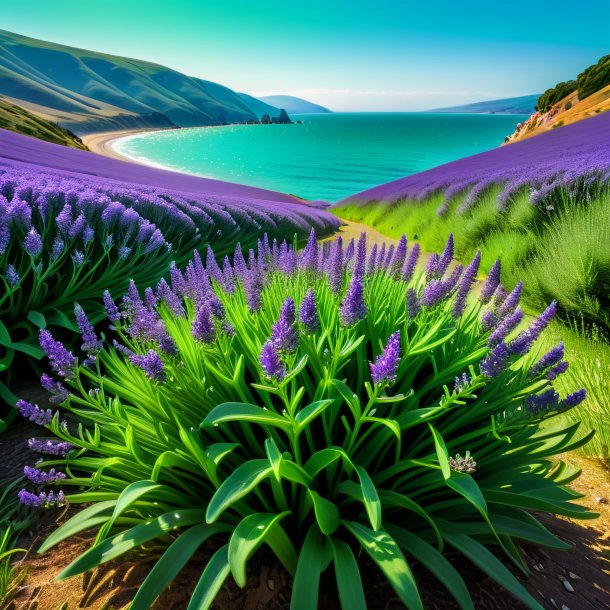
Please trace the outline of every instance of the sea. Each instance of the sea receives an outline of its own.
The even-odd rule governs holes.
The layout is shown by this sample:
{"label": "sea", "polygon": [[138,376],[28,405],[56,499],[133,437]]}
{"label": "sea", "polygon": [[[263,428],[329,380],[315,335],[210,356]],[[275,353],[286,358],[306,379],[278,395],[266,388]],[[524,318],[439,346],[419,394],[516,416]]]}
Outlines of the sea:
{"label": "sea", "polygon": [[292,115],[292,120],[302,122],[285,125],[233,125],[148,132],[128,136],[115,141],[112,146],[120,154],[155,166],[292,194],[304,199],[336,202],[371,187],[499,146],[527,115],[412,113],[332,113],[324,114]]}

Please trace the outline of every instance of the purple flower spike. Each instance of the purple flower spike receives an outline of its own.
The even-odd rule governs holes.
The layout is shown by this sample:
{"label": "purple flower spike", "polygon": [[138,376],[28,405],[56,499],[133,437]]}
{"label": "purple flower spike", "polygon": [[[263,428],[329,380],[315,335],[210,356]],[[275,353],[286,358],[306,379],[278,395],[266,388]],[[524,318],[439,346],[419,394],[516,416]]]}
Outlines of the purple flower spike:
{"label": "purple flower spike", "polygon": [[413,246],[409,255],[405,261],[404,266],[402,270],[402,276],[405,281],[408,282],[412,279],[419,257],[420,253],[420,245],[417,243],[413,245]]}
{"label": "purple flower spike", "polygon": [[299,314],[300,320],[304,327],[307,333],[312,334],[316,332],[319,328],[320,324],[316,303],[315,295],[312,289],[308,289],[300,308]]}
{"label": "purple flower spike", "polygon": [[387,383],[391,383],[395,381],[397,373],[398,365],[400,361],[400,331],[396,331],[389,338],[386,346],[383,352],[376,360],[374,364],[370,363],[371,376],[375,384]]}
{"label": "purple flower spike", "polygon": [[295,351],[298,343],[298,332],[295,327],[296,313],[294,301],[291,297],[287,297],[282,306],[278,320],[272,327],[271,341],[278,352],[283,353],[291,353]]}
{"label": "purple flower spike", "polygon": [[407,240],[406,235],[403,234],[400,239],[394,255],[394,257],[391,263],[391,275],[396,278],[401,271],[403,267],[406,258],[407,250]]}
{"label": "purple flower spike", "polygon": [[54,414],[50,409],[42,409],[36,405],[23,400],[18,400],[16,405],[19,411],[22,416],[38,425],[45,426],[50,424],[53,418]]}
{"label": "purple flower spike", "polygon": [[70,379],[74,377],[74,369],[76,362],[75,358],[59,341],[55,341],[48,330],[44,329],[40,331],[39,337],[40,345],[49,359],[52,369],[61,376],[65,378]]}
{"label": "purple flower spike", "polygon": [[48,492],[41,492],[37,494],[22,489],[18,494],[19,501],[26,506],[37,508],[51,508],[64,506],[66,502],[64,494],[61,490],[56,494],[52,491]]}
{"label": "purple flower spike", "polygon": [[357,243],[356,253],[354,265],[354,269],[353,274],[359,278],[363,278],[366,272],[366,233],[362,232]]}
{"label": "purple flower spike", "polygon": [[454,238],[452,233],[450,233],[445,247],[438,260],[435,271],[438,276],[442,277],[448,268],[450,264],[453,259],[454,253]]}
{"label": "purple flower spike", "polygon": [[[222,280],[222,285],[225,291],[229,294],[233,294],[235,290],[234,274],[228,256],[225,256],[223,261]],[[276,242],[274,239],[274,247],[276,247]]]}
{"label": "purple flower spike", "polygon": [[377,267],[377,263],[378,245],[374,244],[371,250],[368,263],[368,267],[367,271],[369,274],[373,274]]}
{"label": "purple flower spike", "polygon": [[134,354],[128,357],[130,362],[144,371],[146,375],[149,379],[161,382],[165,379],[164,365],[161,359],[155,350],[151,349],[144,355],[140,355]]}
{"label": "purple flower spike", "polygon": [[350,262],[354,255],[355,249],[354,239],[352,238],[349,243],[346,249],[345,254],[345,260],[346,264]]}
{"label": "purple flower spike", "polygon": [[434,253],[429,256],[429,257],[426,263],[425,270],[426,279],[431,279],[437,275],[437,267],[439,260],[438,254]]}
{"label": "purple flower spike", "polygon": [[216,327],[212,318],[212,314],[210,306],[208,302],[204,302],[197,310],[191,329],[192,334],[194,338],[206,344],[210,344],[213,343],[216,337]]}
{"label": "purple flower spike", "polygon": [[509,352],[506,343],[502,342],[496,346],[492,352],[488,354],[486,358],[480,362],[480,366],[481,372],[486,376],[490,378],[494,378],[504,371],[509,357]]}
{"label": "purple flower spike", "polygon": [[60,404],[66,401],[69,395],[67,389],[59,382],[55,382],[50,376],[45,373],[43,373],[40,379],[41,386],[52,395],[48,400],[53,404]]}
{"label": "purple flower spike", "polygon": [[342,239],[340,235],[336,240],[333,252],[329,272],[329,280],[333,293],[337,294],[341,289],[343,283],[344,269],[343,252]]}
{"label": "purple flower spike", "polygon": [[559,406],[559,394],[553,389],[549,389],[541,394],[528,396],[525,401],[525,411],[531,415],[536,415],[543,414],[547,412],[557,410]]}
{"label": "purple flower spike", "polygon": [[508,346],[511,353],[518,355],[525,355],[544,330],[550,323],[556,312],[556,303],[554,300],[541,315],[532,322],[529,328],[519,334]]}
{"label": "purple flower spike", "polygon": [[25,251],[31,256],[34,257],[38,256],[41,253],[43,246],[42,240],[40,236],[34,228],[31,228],[27,234],[25,238],[23,246]]}
{"label": "purple flower spike", "polygon": [[496,260],[492,266],[480,293],[479,297],[480,303],[486,304],[490,301],[500,282],[501,265],[499,260]]}
{"label": "purple flower spike", "polygon": [[318,267],[318,261],[319,253],[317,240],[315,232],[312,226],[307,244],[303,252],[301,260],[301,268],[306,271],[316,271]]}
{"label": "purple flower spike", "polygon": [[581,389],[569,395],[562,401],[561,400],[560,409],[564,411],[572,408],[583,402],[586,398],[587,394],[585,389]]}
{"label": "purple flower spike", "polygon": [[352,326],[365,318],[368,313],[368,309],[364,299],[364,288],[363,279],[353,276],[350,282],[348,289],[339,310],[342,325],[347,326]]}
{"label": "purple flower spike", "polygon": [[83,341],[81,348],[90,358],[94,358],[102,350],[102,341],[98,339],[93,327],[90,323],[84,311],[80,305],[76,304],[75,307],[75,313],[77,325],[81,334]]}
{"label": "purple flower spike", "polygon": [[566,372],[569,366],[568,362],[563,361],[558,364],[547,371],[546,378],[552,381],[556,379],[560,375]]}
{"label": "purple flower spike", "polygon": [[[501,320],[503,318],[513,311],[519,304],[520,299],[522,291],[523,285],[522,281],[519,281],[515,287],[504,299],[501,304],[498,308],[498,316]],[[502,293],[500,290],[500,297]]]}
{"label": "purple flower spike", "polygon": [[24,469],[24,474],[30,481],[36,485],[45,485],[66,478],[66,476],[63,472],[57,471],[52,467],[49,472],[45,472],[33,467],[25,466]]}
{"label": "purple flower spike", "polygon": [[[240,243],[238,243],[235,249],[233,260],[233,265],[235,273],[237,277],[243,280],[246,275],[248,271],[246,262],[242,252]],[[285,246],[285,242],[281,245]]]}
{"label": "purple flower spike", "polygon": [[267,378],[281,381],[285,376],[286,371],[284,365],[281,361],[277,350],[271,341],[267,341],[263,346],[260,357],[260,362]]}
{"label": "purple flower spike", "polygon": [[20,275],[12,264],[7,264],[6,278],[11,288],[14,288],[20,281]]}
{"label": "purple flower spike", "polygon": [[28,441],[28,448],[32,451],[43,454],[59,456],[64,456],[66,455],[75,448],[71,443],[63,441],[57,441],[48,439],[42,440],[31,438]]}
{"label": "purple flower spike", "polygon": [[532,366],[529,371],[529,376],[533,377],[550,367],[552,367],[558,363],[564,358],[565,348],[564,343],[560,342],[557,346],[553,348],[542,357],[539,362]]}
{"label": "purple flower spike", "polygon": [[222,283],[223,277],[222,271],[219,266],[217,262],[212,248],[208,245],[206,256],[206,270],[209,275],[213,278],[220,283]]}
{"label": "purple flower spike", "polygon": [[490,330],[498,324],[498,320],[494,312],[490,310],[488,310],[483,313],[481,320],[483,330],[486,332]]}
{"label": "purple flower spike", "polygon": [[517,308],[515,311],[504,319],[491,334],[488,340],[488,347],[494,347],[502,341],[504,341],[510,332],[516,328],[522,320],[524,315],[521,309]]}
{"label": "purple flower spike", "polygon": [[418,314],[421,309],[421,306],[417,294],[414,289],[410,287],[407,291],[406,300],[406,308],[407,314],[409,318],[414,318]]}
{"label": "purple flower spike", "polygon": [[111,322],[115,322],[119,321],[121,316],[117,307],[108,290],[105,290],[103,294],[103,300],[105,309],[108,317]]}
{"label": "purple flower spike", "polygon": [[481,255],[480,251],[477,251],[476,255],[466,269],[458,287],[452,310],[452,315],[457,318],[463,313],[466,305],[466,300],[469,292],[475,280],[480,263]]}

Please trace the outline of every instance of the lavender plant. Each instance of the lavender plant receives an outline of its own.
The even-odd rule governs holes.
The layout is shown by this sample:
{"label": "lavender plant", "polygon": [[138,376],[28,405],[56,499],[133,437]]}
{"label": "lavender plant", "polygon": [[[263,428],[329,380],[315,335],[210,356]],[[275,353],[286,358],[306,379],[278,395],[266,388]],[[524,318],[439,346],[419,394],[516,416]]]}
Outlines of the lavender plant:
{"label": "lavender plant", "polygon": [[107,294],[105,301],[113,329],[102,343],[82,320],[83,354],[78,357],[45,333],[40,337],[56,378],[46,382],[58,409],[49,413],[20,401],[21,412],[45,426],[47,437],[30,441],[33,447],[53,455],[28,474],[33,486],[20,492],[26,504],[86,506],[50,536],[39,551],[44,552],[77,532],[97,528],[95,544],[60,573],[62,579],[90,570],[139,546],[163,550],[131,604],[132,610],[147,609],[209,538],[218,541],[218,548],[203,569],[188,610],[208,608],[230,574],[243,588],[249,559],[265,544],[294,578],[292,610],[316,609],[321,575],[333,565],[342,609],[367,608],[360,573],[362,555],[370,556],[408,609],[423,608],[410,563],[417,560],[439,580],[463,609],[474,607],[455,563],[466,557],[530,608],[542,608],[491,549],[496,549],[525,574],[528,569],[518,545],[527,542],[558,549],[569,548],[537,521],[536,510],[585,519],[595,516],[573,502],[580,496],[566,486],[579,472],[552,457],[586,443],[592,433],[577,436],[578,424],[557,425],[551,416],[568,410],[584,399],[583,389],[561,398],[552,383],[563,356],[561,346],[537,362],[528,353],[554,315],[553,304],[523,332],[513,329],[519,293],[508,295],[499,282],[499,268],[487,279],[479,300],[468,296],[477,278],[478,255],[465,270],[452,264],[452,241],[425,274],[418,272],[405,238],[392,253],[368,255],[364,236],[344,249],[340,240],[318,249],[313,233],[303,253],[265,240],[245,258],[238,247],[231,265],[204,264],[197,255],[182,273],[174,266],[171,281],[140,293],[133,282],[119,306]]}
{"label": "lavender plant", "polygon": [[[334,227],[337,221],[324,212],[303,206],[302,212],[287,204],[283,213],[261,202],[237,201],[192,196],[123,184],[119,182],[59,173],[36,173],[17,166],[10,168],[0,168],[0,374],[4,373],[0,386],[0,397],[10,404],[16,401],[9,388],[11,365],[15,371],[21,366],[16,356],[37,360],[44,354],[38,345],[38,330],[48,327],[76,330],[72,322],[74,302],[78,302],[95,325],[104,315],[99,299],[105,289],[121,294],[126,291],[130,278],[143,285],[154,283],[168,271],[172,257],[181,265],[187,262],[196,246],[204,251],[208,246],[216,248],[216,255],[224,255],[238,233],[256,234],[262,226],[281,235],[307,235],[310,219],[322,232]],[[0,419],[0,431],[10,417],[3,423]]]}

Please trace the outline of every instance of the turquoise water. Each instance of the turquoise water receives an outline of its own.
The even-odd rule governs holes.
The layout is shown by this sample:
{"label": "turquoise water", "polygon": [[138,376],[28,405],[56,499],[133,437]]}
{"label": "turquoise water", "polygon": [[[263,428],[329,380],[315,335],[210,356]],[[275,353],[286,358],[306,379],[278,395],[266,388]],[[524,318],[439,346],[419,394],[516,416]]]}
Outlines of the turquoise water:
{"label": "turquoise water", "polygon": [[114,143],[116,151],[132,158],[177,170],[293,194],[308,199],[320,199],[333,202],[368,188],[466,156],[494,148],[527,117],[520,115],[485,115],[406,113],[333,113],[335,114],[293,116],[304,123],[288,125],[237,125],[152,132],[126,137]]}

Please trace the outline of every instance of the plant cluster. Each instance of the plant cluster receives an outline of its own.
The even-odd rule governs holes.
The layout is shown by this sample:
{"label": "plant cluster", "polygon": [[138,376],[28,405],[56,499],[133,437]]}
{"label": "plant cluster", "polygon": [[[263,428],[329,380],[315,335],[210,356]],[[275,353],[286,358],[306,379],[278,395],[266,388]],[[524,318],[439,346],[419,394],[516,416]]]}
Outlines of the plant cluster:
{"label": "plant cluster", "polygon": [[548,532],[532,513],[542,511],[583,518],[593,516],[572,501],[580,496],[564,486],[579,474],[552,456],[586,443],[592,434],[577,437],[578,424],[557,427],[549,418],[582,402],[584,389],[560,397],[552,385],[566,367],[561,344],[537,361],[528,353],[554,315],[554,303],[521,332],[520,288],[508,293],[500,283],[497,264],[476,298],[472,294],[481,257],[478,253],[465,268],[453,262],[453,239],[420,270],[418,245],[409,247],[404,235],[397,246],[366,249],[366,235],[344,247],[341,239],[318,246],[314,233],[300,254],[287,244],[263,242],[245,257],[238,247],[231,264],[195,256],[183,272],[173,266],[171,280],[140,292],[133,282],[119,306],[107,292],[103,300],[112,326],[102,339],[78,310],[83,356],[77,356],[44,330],[40,338],[54,376],[42,379],[58,411],[20,401],[19,410],[48,429],[48,437],[30,440],[30,447],[52,456],[26,473],[32,484],[19,494],[26,505],[86,505],[47,539],[40,552],[81,531],[98,528],[95,545],[62,571],[61,578],[77,575],[140,546],[161,554],[133,600],[132,609],[147,609],[207,540],[217,545],[194,590],[189,609],[209,608],[229,574],[244,587],[249,559],[265,544],[294,578],[291,609],[316,609],[321,574],[333,570],[342,609],[366,608],[360,572],[364,555],[376,565],[408,608],[423,608],[411,564],[414,560],[431,572],[464,608],[474,608],[457,566],[465,556],[531,608],[541,608],[489,547],[497,547],[524,573],[528,569],[518,546],[520,540],[560,549],[568,546]]}
{"label": "plant cluster", "polygon": [[566,82],[560,82],[554,87],[547,89],[539,98],[536,107],[537,112],[546,113],[554,105],[570,94],[577,90],[578,86],[577,82],[574,79]]}
{"label": "plant cluster", "polygon": [[41,173],[15,166],[0,169],[0,371],[5,379],[0,382],[0,397],[10,404],[16,401],[6,382],[16,355],[36,360],[43,356],[37,340],[38,330],[48,326],[76,330],[70,319],[74,301],[78,301],[95,324],[103,317],[100,298],[105,288],[121,294],[126,291],[130,278],[143,285],[154,283],[168,272],[172,258],[179,264],[185,264],[195,247],[213,246],[219,256],[228,252],[228,246],[242,232],[255,236],[262,227],[278,235],[306,235],[311,222],[322,232],[332,229],[338,221],[321,210],[304,207],[302,211],[276,209],[270,203],[267,209],[261,202],[221,200],[130,186],[114,181],[80,177],[64,173]]}
{"label": "plant cluster", "polygon": [[610,55],[605,55],[595,64],[590,66],[578,75],[577,81],[578,87],[578,95],[581,100],[604,88],[610,84]]}

